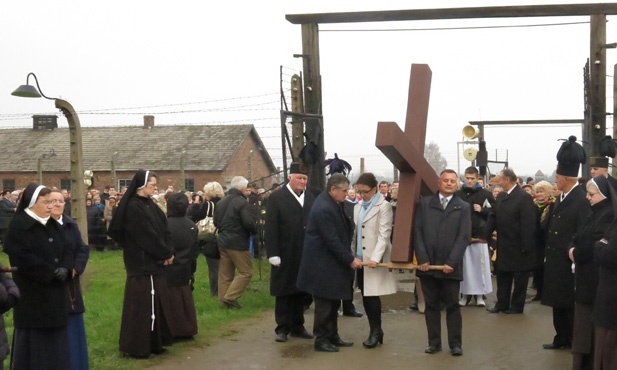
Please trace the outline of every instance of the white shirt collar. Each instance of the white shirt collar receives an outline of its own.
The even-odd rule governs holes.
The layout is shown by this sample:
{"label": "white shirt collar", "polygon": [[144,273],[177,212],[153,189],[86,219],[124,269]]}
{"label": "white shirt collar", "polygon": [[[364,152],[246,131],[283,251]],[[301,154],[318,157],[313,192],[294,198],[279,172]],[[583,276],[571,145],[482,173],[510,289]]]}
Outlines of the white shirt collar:
{"label": "white shirt collar", "polygon": [[562,192],[561,195],[561,200],[563,203],[563,201],[567,196],[568,195],[569,195],[574,188],[579,185],[577,181],[572,188],[566,193],[567,192]]}
{"label": "white shirt collar", "polygon": [[304,198],[306,190],[305,190],[298,196],[292,189],[289,183],[287,183],[286,187],[292,195],[294,195],[295,198],[299,203],[303,208],[304,202]]}
{"label": "white shirt collar", "polygon": [[50,216],[44,218],[40,217],[28,208],[26,208],[25,211],[28,215],[43,225],[46,225],[50,217]]}

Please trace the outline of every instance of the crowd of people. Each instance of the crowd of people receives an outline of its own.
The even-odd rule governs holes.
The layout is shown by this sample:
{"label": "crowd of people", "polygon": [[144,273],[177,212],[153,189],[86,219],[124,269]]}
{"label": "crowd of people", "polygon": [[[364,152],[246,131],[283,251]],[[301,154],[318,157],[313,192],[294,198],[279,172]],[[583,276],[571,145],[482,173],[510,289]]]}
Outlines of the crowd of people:
{"label": "crowd of people", "polygon": [[[228,188],[211,181],[196,193],[158,189],[158,176],[152,171],[138,169],[128,188],[105,187],[102,193],[91,189],[86,196],[89,245],[83,242],[76,222],[70,217],[70,193],[31,182],[23,191],[4,191],[0,200],[0,239],[12,266],[19,267],[12,275],[0,274],[0,313],[13,308],[15,333],[11,353],[11,368],[88,369],[88,361],[80,281],[91,249],[122,248],[126,275],[119,344],[120,353],[137,359],[164,353],[174,341],[192,339],[198,332],[193,287],[198,255],[206,255],[210,292],[225,309],[242,309],[241,299],[251,282],[254,258],[266,258],[271,265],[270,294],[275,298],[275,342],[287,342],[289,337],[314,340],[315,351],[335,352],[354,343],[340,337],[338,323],[341,305],[346,316],[367,317],[370,329],[363,346],[370,349],[384,343],[381,297],[397,292],[395,273],[378,265],[390,262],[399,190],[399,184],[380,181],[371,173],[362,173],[353,184],[342,173],[331,174],[322,193],[308,189],[308,165],[292,162],[287,183],[267,191],[251,186],[246,178],[236,175]],[[537,301],[552,308],[555,337],[541,348],[548,350],[571,349],[574,369],[612,369],[617,367],[617,290],[616,180],[608,175],[608,158],[591,157],[591,179],[578,179],[579,165],[587,160],[583,150],[574,140],[567,140],[559,151],[555,183],[524,181],[507,167],[484,183],[477,168],[469,166],[461,176],[451,169],[440,172],[437,194],[420,198],[415,210],[413,249],[417,276],[414,308],[425,314],[429,355],[442,351],[441,311],[445,309],[449,352],[452,356],[463,356],[462,308],[469,305],[486,306],[496,277],[496,304],[487,308],[488,314],[523,314],[526,304]],[[304,313],[314,304],[313,332],[307,330]],[[0,332],[0,361],[8,357],[8,344]],[[355,289],[360,293],[364,314],[352,306]],[[527,300],[530,277],[537,295]]]}

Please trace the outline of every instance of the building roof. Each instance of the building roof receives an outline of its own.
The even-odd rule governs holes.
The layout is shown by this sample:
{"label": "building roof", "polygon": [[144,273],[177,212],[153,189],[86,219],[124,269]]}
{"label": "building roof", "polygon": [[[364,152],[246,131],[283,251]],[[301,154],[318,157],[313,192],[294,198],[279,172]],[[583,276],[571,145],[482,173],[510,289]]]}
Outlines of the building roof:
{"label": "building roof", "polygon": [[[95,171],[110,171],[112,155],[117,152],[115,163],[116,171],[131,171],[141,168],[162,171],[179,171],[182,151],[186,150],[185,171],[223,171],[234,154],[245,140],[250,137],[264,150],[259,151],[268,167],[275,173],[276,168],[253,125],[203,125],[163,126],[159,125],[149,129],[140,126],[82,127],[84,169]],[[69,128],[60,128],[52,130],[34,130],[30,128],[0,129],[0,171],[23,172],[37,171],[37,159],[53,150],[57,156],[49,159],[43,158],[42,163],[45,172],[59,172],[70,171]]]}

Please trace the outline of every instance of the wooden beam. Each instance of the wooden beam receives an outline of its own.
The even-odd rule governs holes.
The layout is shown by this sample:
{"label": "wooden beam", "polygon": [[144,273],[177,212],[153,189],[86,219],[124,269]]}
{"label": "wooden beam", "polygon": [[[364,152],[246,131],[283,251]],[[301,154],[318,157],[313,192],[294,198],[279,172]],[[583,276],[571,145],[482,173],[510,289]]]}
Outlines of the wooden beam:
{"label": "wooden beam", "polygon": [[287,14],[286,19],[293,24],[353,23],[367,22],[407,21],[418,20],[466,19],[475,18],[503,18],[526,17],[580,16],[586,16],[594,14],[600,14],[613,15],[617,14],[617,3],[597,3],[595,4],[572,4],[517,6],[491,7],[452,8],[434,9],[422,9],[352,12],[303,14]]}

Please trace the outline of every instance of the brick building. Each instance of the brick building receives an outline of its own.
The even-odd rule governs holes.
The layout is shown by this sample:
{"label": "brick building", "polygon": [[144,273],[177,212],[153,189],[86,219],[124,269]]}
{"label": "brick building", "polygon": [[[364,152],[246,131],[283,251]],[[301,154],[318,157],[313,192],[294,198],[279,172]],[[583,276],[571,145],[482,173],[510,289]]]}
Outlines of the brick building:
{"label": "brick building", "polygon": [[[118,127],[82,127],[84,170],[93,170],[92,187],[99,189],[115,183],[117,189],[129,183],[136,170],[142,168],[157,172],[159,188],[164,190],[171,184],[175,189],[200,190],[208,181],[217,181],[224,185],[228,185],[232,177],[239,175],[255,181],[260,187],[269,188],[277,179],[274,175],[277,170],[253,125],[212,125],[154,126],[154,120],[145,119],[144,126]],[[0,177],[3,189],[17,189],[25,187],[30,181],[38,181],[40,168],[44,185],[70,189],[69,148],[69,128],[44,127],[35,123],[32,128],[6,129],[0,131]],[[182,167],[184,171],[184,184],[182,184]]]}

